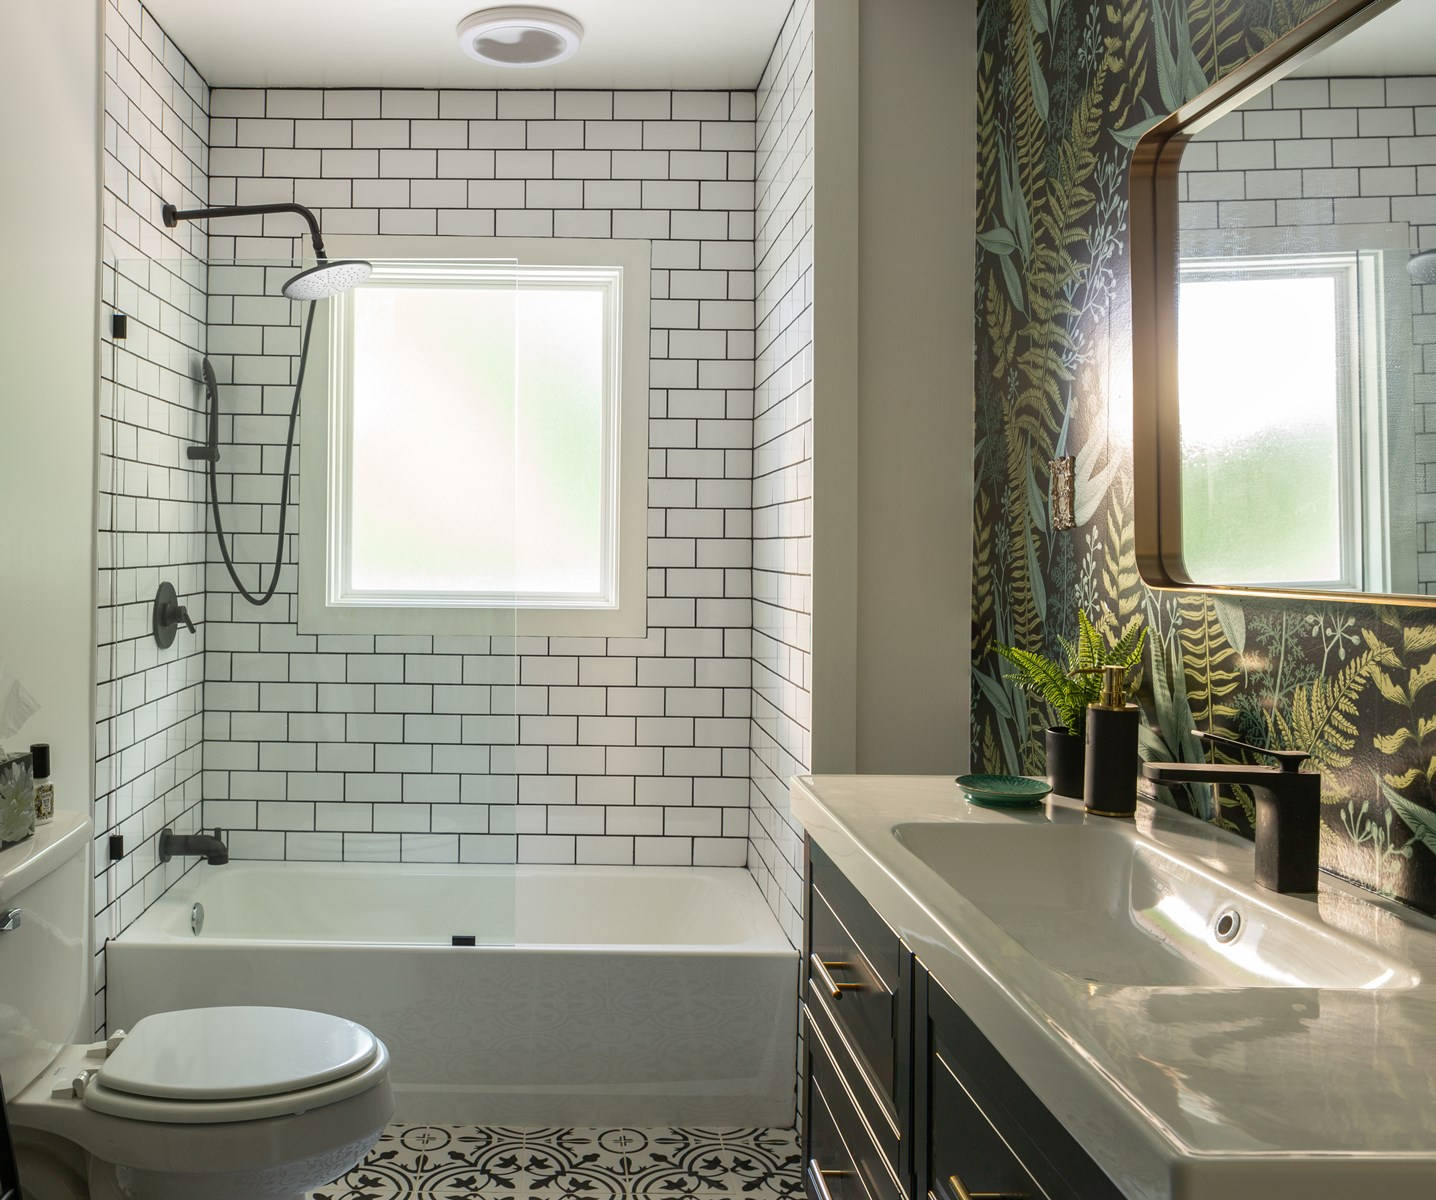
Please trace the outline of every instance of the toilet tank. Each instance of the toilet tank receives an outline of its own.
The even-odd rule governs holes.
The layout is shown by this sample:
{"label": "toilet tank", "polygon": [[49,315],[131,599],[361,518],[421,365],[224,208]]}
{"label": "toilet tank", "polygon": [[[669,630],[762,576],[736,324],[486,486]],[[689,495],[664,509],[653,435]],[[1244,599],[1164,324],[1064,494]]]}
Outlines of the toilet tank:
{"label": "toilet tank", "polygon": [[57,813],[52,822],[39,826],[31,838],[0,853],[0,1073],[8,1101],[46,1069],[64,1045],[87,1037],[89,934],[89,819],[74,813]]}

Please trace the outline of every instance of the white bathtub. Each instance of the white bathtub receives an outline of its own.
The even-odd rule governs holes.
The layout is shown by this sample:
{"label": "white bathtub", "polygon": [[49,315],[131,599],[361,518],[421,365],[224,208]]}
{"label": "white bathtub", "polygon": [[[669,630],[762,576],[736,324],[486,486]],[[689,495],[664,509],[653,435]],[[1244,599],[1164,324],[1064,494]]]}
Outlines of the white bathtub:
{"label": "white bathtub", "polygon": [[[113,1032],[149,1013],[184,1007],[229,1004],[287,1005],[341,1014],[378,1032],[390,1049],[399,1117],[417,1122],[525,1125],[787,1125],[793,1120],[798,959],[745,869],[274,863],[236,862],[220,867],[198,866],[107,948],[107,1022]],[[190,930],[195,903],[205,911],[199,935]],[[480,946],[453,947],[453,935],[474,935]]]}

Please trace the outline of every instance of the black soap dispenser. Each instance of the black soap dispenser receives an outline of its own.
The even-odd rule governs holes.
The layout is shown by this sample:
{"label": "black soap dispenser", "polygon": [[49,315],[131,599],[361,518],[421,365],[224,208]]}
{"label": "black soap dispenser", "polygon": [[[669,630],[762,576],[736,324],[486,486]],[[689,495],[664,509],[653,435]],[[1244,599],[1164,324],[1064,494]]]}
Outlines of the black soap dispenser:
{"label": "black soap dispenser", "polygon": [[1087,707],[1084,782],[1084,805],[1088,813],[1112,817],[1131,817],[1135,814],[1138,771],[1138,732],[1140,709],[1125,700],[1126,668],[1117,664],[1090,669],[1103,675],[1099,701]]}

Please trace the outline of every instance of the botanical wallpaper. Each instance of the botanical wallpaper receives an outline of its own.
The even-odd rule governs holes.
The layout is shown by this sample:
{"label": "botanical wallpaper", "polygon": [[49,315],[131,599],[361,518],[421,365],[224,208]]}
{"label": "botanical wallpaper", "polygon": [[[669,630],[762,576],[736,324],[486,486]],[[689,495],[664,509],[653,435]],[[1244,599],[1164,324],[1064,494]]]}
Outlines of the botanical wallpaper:
{"label": "botanical wallpaper", "polygon": [[[1008,680],[993,643],[1055,651],[1057,638],[1074,634],[1078,605],[1113,637],[1140,621],[1149,626],[1148,651],[1138,698],[1144,712],[1143,757],[1195,761],[1203,755],[1192,728],[1224,732],[1260,744],[1308,749],[1323,773],[1323,866],[1432,913],[1436,906],[1436,612],[1365,605],[1290,603],[1148,590],[1139,579],[1132,538],[1130,289],[1127,247],[1127,177],[1132,146],[1148,126],[1321,8],[1325,0],[981,0],[978,19],[978,215],[973,759],[979,769],[1045,773],[1042,733],[1049,715]],[[1191,787],[1172,793],[1173,803],[1250,836],[1251,798],[1237,790]],[[1048,460],[1066,454],[1077,460],[1076,529],[1053,532],[1048,515]]]}

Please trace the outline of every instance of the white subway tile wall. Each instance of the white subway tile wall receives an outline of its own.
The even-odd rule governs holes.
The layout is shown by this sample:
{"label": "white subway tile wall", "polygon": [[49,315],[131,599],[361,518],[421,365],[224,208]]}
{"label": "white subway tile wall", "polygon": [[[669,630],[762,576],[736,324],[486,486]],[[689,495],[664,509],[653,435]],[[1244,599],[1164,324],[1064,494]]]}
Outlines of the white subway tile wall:
{"label": "white subway tile wall", "polygon": [[[1207,129],[1188,148],[1183,159],[1181,222],[1186,230],[1402,223],[1410,226],[1410,250],[1436,250],[1436,77],[1405,76],[1388,78],[1308,78],[1284,80]],[[1436,285],[1413,286],[1414,437],[1417,503],[1417,578],[1420,591],[1436,594]]]}
{"label": "white subway tile wall", "polygon": [[756,235],[757,333],[753,446],[753,717],[751,731],[751,815],[749,865],[795,945],[801,944],[803,850],[801,830],[789,811],[788,780],[811,769],[811,644],[813,395],[812,391],[814,28],[813,0],[798,0],[789,14],[759,88]]}
{"label": "white subway tile wall", "polygon": [[[207,193],[208,86],[136,0],[108,0],[104,9],[103,218],[98,532],[94,904],[95,1022],[104,1028],[104,944],[151,905],[191,864],[183,861],[158,864],[155,837],[166,824],[188,832],[198,827],[201,803],[203,628],[205,605],[203,477],[185,457],[184,447],[200,433],[198,366],[205,342],[206,247],[203,230],[190,226],[170,234],[160,223],[161,203],[203,204]],[[198,637],[182,631],[171,648],[159,651],[151,635],[151,611],[156,587],[171,580],[200,628]],[[128,316],[128,337],[111,341],[107,316],[114,311]],[[124,837],[125,858],[109,862],[108,835]]]}
{"label": "white subway tile wall", "polygon": [[[234,856],[256,858],[743,865],[748,858],[752,621],[755,100],[753,92],[549,92],[215,89],[212,95],[210,203],[295,201],[315,208],[325,233],[634,238],[653,241],[650,409],[648,635],[640,640],[312,635],[297,629],[293,532],[274,605],[258,610],[237,596],[210,541],[205,666],[205,823],[226,828]],[[224,390],[222,499],[237,558],[251,587],[267,569],[278,519],[279,474],[303,314],[278,294],[288,268],[226,267],[226,260],[291,260],[299,248],[295,217],[231,220],[210,230],[209,353]]]}

